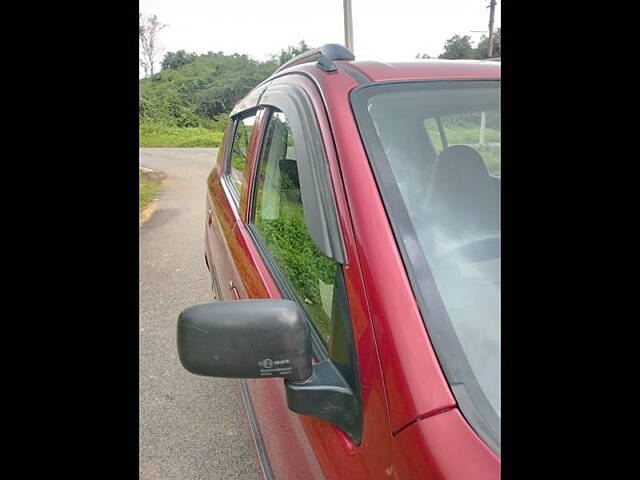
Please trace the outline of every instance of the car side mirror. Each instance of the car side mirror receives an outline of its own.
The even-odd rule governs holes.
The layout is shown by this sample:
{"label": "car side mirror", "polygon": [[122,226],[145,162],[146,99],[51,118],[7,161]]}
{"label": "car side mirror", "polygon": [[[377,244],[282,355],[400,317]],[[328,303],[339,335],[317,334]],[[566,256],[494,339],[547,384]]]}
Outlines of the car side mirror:
{"label": "car side mirror", "polygon": [[310,334],[307,320],[299,305],[293,301],[276,299],[252,299],[196,305],[186,309],[179,315],[177,329],[177,343],[179,359],[185,369],[194,374],[215,377],[246,378],[267,378],[280,377],[297,382],[306,380],[312,375],[312,355]]}

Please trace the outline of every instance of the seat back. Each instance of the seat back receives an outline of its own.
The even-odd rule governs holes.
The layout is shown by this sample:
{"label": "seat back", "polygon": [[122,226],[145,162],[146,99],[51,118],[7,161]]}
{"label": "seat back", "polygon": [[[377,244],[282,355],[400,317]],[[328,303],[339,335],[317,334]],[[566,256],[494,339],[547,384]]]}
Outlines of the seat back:
{"label": "seat back", "polygon": [[452,145],[443,150],[434,166],[425,197],[425,205],[430,224],[453,235],[466,237],[470,235],[476,237],[499,229],[499,196],[494,185],[495,181],[489,174],[483,159],[475,149],[465,145]]}

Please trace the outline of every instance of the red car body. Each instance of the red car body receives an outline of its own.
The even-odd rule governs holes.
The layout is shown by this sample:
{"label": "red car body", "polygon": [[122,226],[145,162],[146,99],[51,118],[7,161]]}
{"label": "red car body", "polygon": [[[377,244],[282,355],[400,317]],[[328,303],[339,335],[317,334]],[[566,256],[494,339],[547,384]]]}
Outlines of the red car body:
{"label": "red car body", "polygon": [[[349,92],[360,84],[358,79],[373,82],[440,79],[500,79],[500,65],[495,62],[432,61],[409,63],[348,62],[336,61],[339,70],[328,72],[311,63],[297,65],[279,72],[247,96],[257,96],[261,88],[275,78],[297,85],[311,100],[328,162],[333,193],[346,254],[350,261],[343,269],[358,360],[362,399],[363,427],[361,444],[356,446],[345,432],[326,421],[288,410],[281,378],[241,381],[262,467],[267,478],[292,479],[331,478],[368,479],[407,478],[495,480],[500,477],[500,458],[478,435],[463,416],[439,363],[422,318],[349,102]],[[216,163],[208,178],[207,217],[205,239],[205,255],[217,296],[224,301],[237,299],[282,298],[269,269],[247,230],[249,194],[242,194],[237,208],[223,176],[225,155],[233,131],[228,129]],[[246,186],[251,191],[266,116],[259,106],[247,154]],[[242,100],[233,112],[242,110]]]}

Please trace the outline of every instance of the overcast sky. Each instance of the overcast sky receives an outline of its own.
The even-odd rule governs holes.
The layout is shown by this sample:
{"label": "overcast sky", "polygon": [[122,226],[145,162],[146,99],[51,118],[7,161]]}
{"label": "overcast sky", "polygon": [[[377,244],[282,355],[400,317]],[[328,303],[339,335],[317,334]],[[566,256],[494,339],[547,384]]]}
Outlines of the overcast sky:
{"label": "overcast sky", "polygon": [[[289,45],[296,45],[302,38],[312,48],[329,42],[344,44],[343,17],[343,0],[140,0],[140,13],[144,15],[156,14],[161,22],[170,25],[160,33],[160,42],[166,51],[185,50],[189,52],[205,53],[209,51],[247,54],[257,60],[264,60]],[[442,52],[444,42],[454,34],[469,35],[475,43],[482,34],[471,31],[488,30],[489,12],[489,0],[352,0],[354,52],[357,59],[388,61],[412,61],[418,52],[436,56]],[[500,27],[501,2],[497,1],[495,12],[494,28]]]}

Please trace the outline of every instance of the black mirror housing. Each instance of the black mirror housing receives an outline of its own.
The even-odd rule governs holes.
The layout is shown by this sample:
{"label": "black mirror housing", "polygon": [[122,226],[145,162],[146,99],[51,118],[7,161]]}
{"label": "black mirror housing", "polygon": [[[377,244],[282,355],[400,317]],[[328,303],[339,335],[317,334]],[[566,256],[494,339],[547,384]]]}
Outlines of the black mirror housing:
{"label": "black mirror housing", "polygon": [[178,356],[183,367],[190,372],[198,375],[233,378],[266,378],[279,377],[298,382],[308,379],[312,372],[312,356],[310,332],[304,312],[296,302],[278,299],[241,300],[198,305],[187,308],[179,315],[177,329]]}

